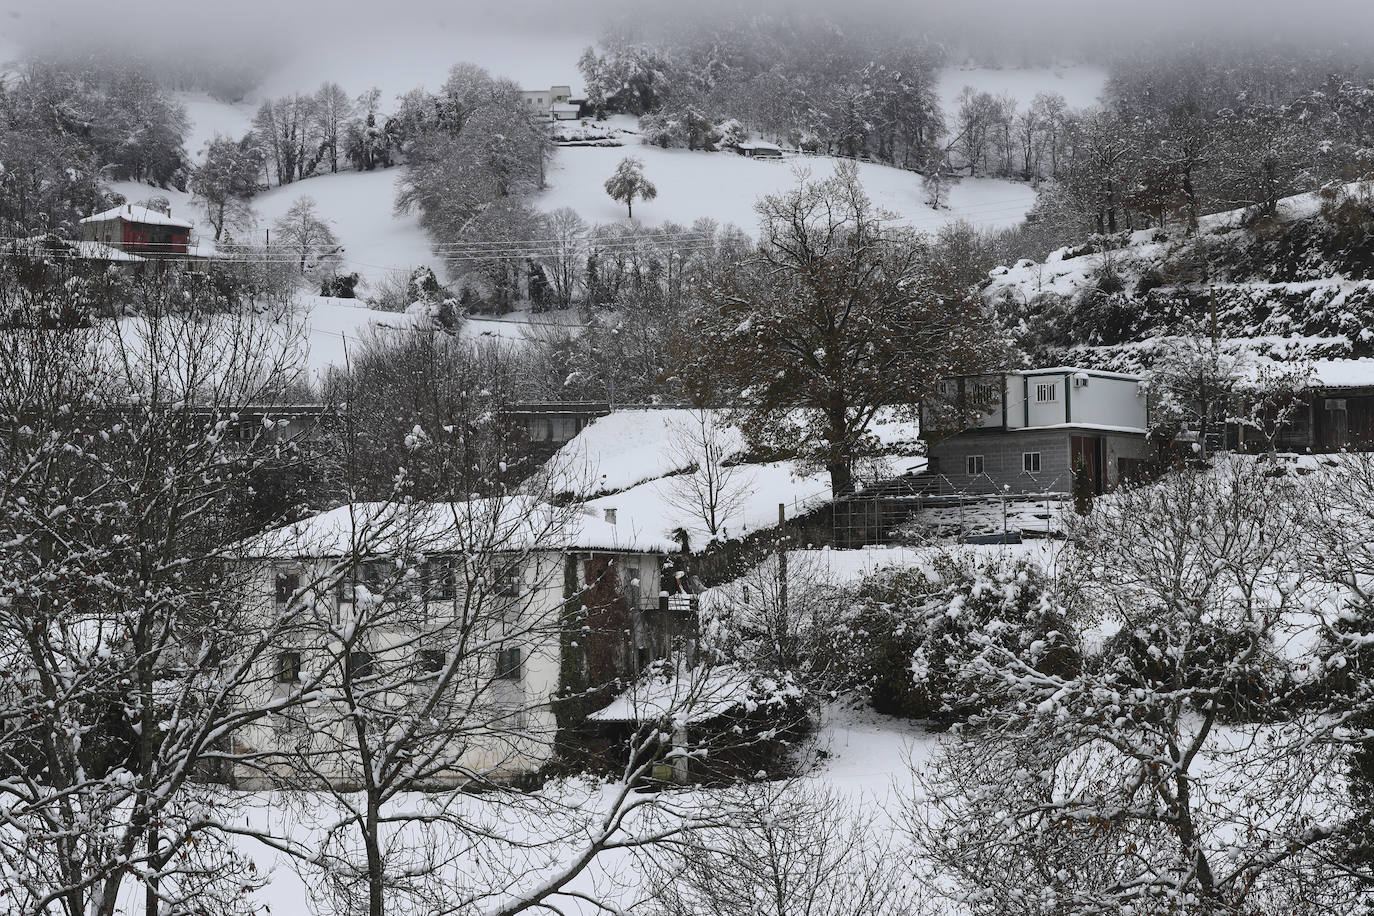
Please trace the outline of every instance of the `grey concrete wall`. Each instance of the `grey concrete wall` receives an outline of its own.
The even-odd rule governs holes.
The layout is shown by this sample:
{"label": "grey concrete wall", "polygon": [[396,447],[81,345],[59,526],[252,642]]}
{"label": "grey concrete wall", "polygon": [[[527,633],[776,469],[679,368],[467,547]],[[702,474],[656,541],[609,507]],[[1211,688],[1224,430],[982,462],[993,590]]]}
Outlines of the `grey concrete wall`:
{"label": "grey concrete wall", "polygon": [[[1146,446],[1144,437],[1065,428],[1045,431],[1030,430],[995,433],[965,433],[931,445],[929,451],[935,472],[947,478],[953,488],[976,492],[999,490],[1008,486],[1012,492],[1068,492],[1072,487],[1071,440],[1074,435],[1100,435],[1105,441],[1104,483],[1109,489],[1119,481],[1118,458],[1145,458]],[[1034,452],[1040,453],[1040,473],[1024,472],[1023,455]],[[983,455],[983,476],[970,476],[967,472],[968,457],[973,455]]]}

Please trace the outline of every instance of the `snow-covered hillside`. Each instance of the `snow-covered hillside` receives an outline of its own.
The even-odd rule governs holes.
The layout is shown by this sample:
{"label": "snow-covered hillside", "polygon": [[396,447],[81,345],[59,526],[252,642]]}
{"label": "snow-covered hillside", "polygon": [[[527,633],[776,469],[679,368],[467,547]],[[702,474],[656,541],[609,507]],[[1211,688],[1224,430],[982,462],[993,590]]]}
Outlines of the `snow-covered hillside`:
{"label": "snow-covered hillside", "polygon": [[1125,369],[1146,366],[1174,335],[1200,332],[1216,309],[1218,329],[1233,347],[1255,350],[1283,358],[1323,359],[1370,355],[1374,347],[1374,262],[1365,239],[1374,217],[1369,188],[1356,184],[1321,194],[1302,194],[1279,201],[1275,217],[1259,219],[1253,211],[1234,210],[1201,218],[1197,235],[1187,235],[1181,227],[1137,232],[1055,251],[1044,263],[1023,262],[994,270],[984,291],[1036,359]]}
{"label": "snow-covered hillside", "polygon": [[[645,176],[657,186],[658,197],[650,202],[636,202],[635,219],[651,226],[670,221],[686,225],[701,217],[710,217],[722,224],[733,223],[753,233],[758,222],[752,206],[759,197],[781,191],[797,183],[799,168],[816,180],[833,174],[836,158],[813,155],[779,161],[754,160],[727,152],[714,153],[631,144],[621,148],[573,147],[559,149],[549,175],[550,189],[538,196],[535,203],[544,211],[570,206],[591,223],[625,221],[626,211],[606,194],[603,184],[626,155],[643,159]],[[859,163],[861,181],[876,203],[921,230],[932,231],[954,220],[966,219],[980,226],[999,227],[1019,223],[1034,202],[1035,191],[1027,184],[994,179],[966,179],[952,188],[947,209],[933,210],[925,203],[921,177],[915,173],[874,163]]]}

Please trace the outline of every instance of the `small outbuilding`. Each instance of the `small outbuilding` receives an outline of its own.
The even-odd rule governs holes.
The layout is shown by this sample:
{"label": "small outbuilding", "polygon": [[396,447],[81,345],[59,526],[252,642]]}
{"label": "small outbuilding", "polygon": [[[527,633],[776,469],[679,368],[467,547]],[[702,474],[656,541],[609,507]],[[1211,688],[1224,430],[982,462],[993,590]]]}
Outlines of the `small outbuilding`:
{"label": "small outbuilding", "polygon": [[170,213],[130,204],[125,204],[85,218],[80,221],[83,242],[95,243],[148,258],[188,255],[192,223],[175,217]]}
{"label": "small outbuilding", "polygon": [[783,151],[778,145],[762,141],[746,141],[736,144],[736,151],[740,154],[750,158],[763,159],[783,159]]}

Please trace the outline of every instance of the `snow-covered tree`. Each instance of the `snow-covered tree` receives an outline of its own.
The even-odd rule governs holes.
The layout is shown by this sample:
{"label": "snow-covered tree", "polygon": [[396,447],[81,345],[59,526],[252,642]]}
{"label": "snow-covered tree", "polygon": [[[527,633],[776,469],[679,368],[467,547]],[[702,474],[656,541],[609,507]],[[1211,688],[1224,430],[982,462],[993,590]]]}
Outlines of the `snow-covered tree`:
{"label": "snow-covered tree", "polygon": [[802,453],[828,468],[836,495],[853,491],[853,463],[873,446],[868,430],[873,419],[883,409],[907,410],[933,393],[939,379],[978,370],[993,356],[993,342],[979,303],[930,258],[924,238],[886,225],[886,216],[867,198],[853,164],[839,164],[833,177],[817,182],[800,181],[794,190],[765,197],[757,205],[763,238],[751,263],[705,294],[706,303],[694,313],[689,335],[684,335],[683,376],[694,396],[729,405],[751,442]]}
{"label": "snow-covered tree", "polygon": [[606,192],[612,199],[625,204],[627,208],[627,215],[633,219],[633,203],[636,198],[646,201],[653,200],[657,195],[657,188],[643,174],[643,161],[637,157],[626,157],[620,162],[615,172],[605,183]]}
{"label": "snow-covered tree", "polygon": [[252,706],[235,701],[255,681],[255,665],[279,630],[276,621],[246,620],[233,598],[239,585],[228,571],[246,520],[235,511],[260,473],[283,474],[303,459],[263,407],[280,400],[299,366],[294,346],[279,328],[247,311],[186,318],[173,270],[141,278],[138,318],[62,332],[34,323],[13,326],[0,343],[5,378],[0,404],[6,434],[0,441],[0,535],[8,546],[0,561],[0,828],[0,877],[5,908],[18,912],[113,916],[117,903],[137,891],[151,912],[241,913],[245,891],[260,882],[234,837],[258,835],[235,797],[214,782],[241,753],[228,738],[237,728],[300,701],[301,693],[283,692]]}
{"label": "snow-covered tree", "polygon": [[273,226],[276,236],[272,243],[272,249],[286,253],[291,259],[300,277],[311,277],[328,272],[332,265],[339,261],[343,250],[327,221],[318,214],[314,198],[306,195],[297,199]]}
{"label": "snow-covered tree", "polygon": [[249,202],[259,189],[265,157],[250,135],[238,141],[217,135],[207,143],[203,162],[192,171],[190,187],[205,210],[207,219],[214,230],[214,240],[218,243],[226,230],[246,228],[252,225],[252,211]]}
{"label": "snow-covered tree", "polygon": [[1333,748],[1313,741],[1305,723],[1277,715],[1291,686],[1282,658],[1306,603],[1295,576],[1299,533],[1294,478],[1272,475],[1243,459],[1212,470],[1189,469],[1096,502],[1087,518],[1073,526],[1062,572],[1063,592],[1081,626],[1112,634],[1076,676],[1050,675],[989,639],[978,665],[1008,691],[1003,703],[950,738],[933,760],[919,768],[907,820],[919,854],[972,913],[1201,913],[1275,911],[1336,912],[1352,906],[1355,888],[1332,861],[1343,806]]}

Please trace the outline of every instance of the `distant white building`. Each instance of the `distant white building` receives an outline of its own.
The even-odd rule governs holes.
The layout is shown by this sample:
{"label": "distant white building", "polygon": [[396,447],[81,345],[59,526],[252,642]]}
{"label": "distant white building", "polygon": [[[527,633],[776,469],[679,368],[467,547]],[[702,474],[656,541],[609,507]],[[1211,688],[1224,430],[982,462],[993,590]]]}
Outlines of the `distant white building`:
{"label": "distant white building", "polygon": [[[566,85],[555,85],[547,89],[521,90],[527,108],[533,113],[551,118],[566,119],[567,110],[571,99],[571,87]],[[573,118],[576,118],[576,106],[573,106]],[[559,117],[560,111],[565,117]]]}
{"label": "distant white building", "polygon": [[[335,784],[350,786],[356,766],[340,705],[344,678],[368,679],[375,701],[388,709],[402,709],[415,698],[416,672],[454,670],[456,689],[450,701],[469,720],[491,724],[464,733],[454,768],[427,780],[428,787],[456,785],[472,771],[503,779],[535,770],[552,758],[556,725],[551,702],[560,686],[560,628],[570,590],[580,597],[591,627],[577,642],[592,679],[632,676],[660,654],[651,617],[669,613],[669,597],[661,582],[665,556],[677,546],[672,541],[630,533],[609,520],[516,498],[404,506],[370,503],[343,506],[243,542],[235,581],[242,583],[241,602],[264,622],[291,618],[270,652],[263,654],[239,701],[250,709],[310,686],[322,698],[287,715],[272,715],[234,733],[233,752],[246,760],[266,755],[270,763],[239,764],[231,779],[243,789],[271,785],[271,774],[309,754],[311,772]],[[375,623],[348,645],[343,641],[367,607]]]}
{"label": "distant white building", "polygon": [[923,407],[921,434],[928,441],[929,473],[944,476],[956,487],[1021,492],[1068,492],[1071,488],[1074,469],[1081,462],[1086,468],[1096,493],[1103,493],[1137,472],[1147,456],[1149,409],[1140,376],[1070,367],[1056,367],[945,379],[940,384],[939,397]]}

